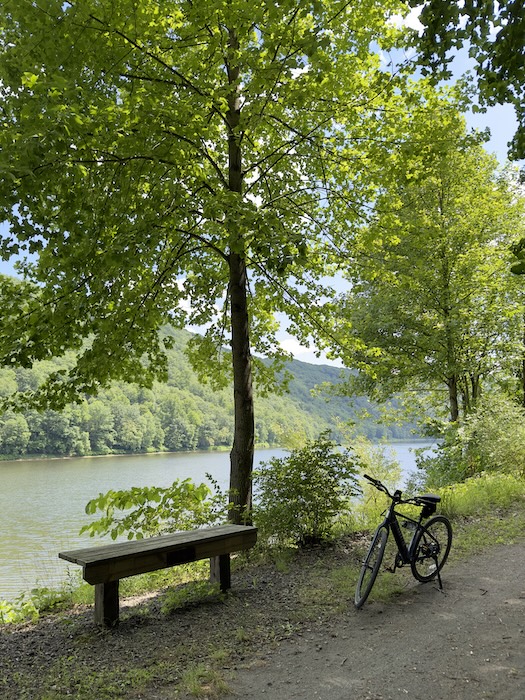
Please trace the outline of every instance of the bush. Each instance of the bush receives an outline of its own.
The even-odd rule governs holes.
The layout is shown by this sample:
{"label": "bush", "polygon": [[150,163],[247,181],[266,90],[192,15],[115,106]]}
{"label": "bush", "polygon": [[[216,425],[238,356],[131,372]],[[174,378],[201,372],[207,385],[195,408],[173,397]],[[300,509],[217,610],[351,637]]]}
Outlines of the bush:
{"label": "bush", "polygon": [[484,473],[467,479],[463,483],[450,485],[438,490],[441,497],[441,512],[451,518],[459,517],[466,517],[491,512],[496,508],[507,508],[525,497],[525,480],[516,474],[490,473]]}
{"label": "bush", "polygon": [[259,539],[279,545],[295,544],[301,546],[330,540],[336,517],[350,512],[351,505],[350,498],[358,494],[357,479],[357,458],[353,452],[338,450],[336,444],[328,438],[328,433],[323,433],[317,440],[308,442],[304,447],[293,450],[288,457],[272,459],[254,473],[255,495],[254,520],[259,529]]}
{"label": "bush", "polygon": [[[402,470],[393,450],[385,445],[376,445],[366,438],[361,436],[354,439],[353,446],[354,453],[358,456],[363,471],[384,483],[391,492],[400,487]],[[355,504],[354,515],[354,525],[357,530],[364,530],[375,528],[380,518],[381,514],[389,504],[389,500],[385,494],[379,491],[367,481],[363,486],[362,498]]]}
{"label": "bush", "polygon": [[26,599],[25,595],[20,595],[14,603],[0,599],[0,624],[15,624],[28,621],[36,622],[39,617],[39,612],[32,599]]}
{"label": "bush", "polygon": [[[107,492],[88,502],[85,509],[87,514],[94,514],[98,509],[104,513],[101,518],[83,527],[81,533],[88,532],[90,536],[111,534],[112,540],[124,534],[129,539],[158,535],[164,533],[191,529],[214,524],[225,521],[227,511],[226,498],[216,483],[207,475],[213,485],[214,494],[206,484],[195,485],[191,479],[177,480],[169,487],[133,487],[127,490]],[[115,511],[120,511],[123,515],[117,515]]]}
{"label": "bush", "polygon": [[450,424],[444,431],[441,444],[436,448],[434,455],[418,459],[418,466],[424,473],[422,480],[426,487],[436,488],[463,481],[468,478],[486,472],[515,473],[525,475],[525,410],[501,394],[492,393],[485,396],[475,413],[467,417],[463,424]]}
{"label": "bush", "polygon": [[486,396],[475,414],[466,421],[462,437],[465,448],[465,454],[468,459],[469,470],[475,473],[490,471],[525,474],[525,412],[523,408],[507,398],[498,394],[491,394]]}

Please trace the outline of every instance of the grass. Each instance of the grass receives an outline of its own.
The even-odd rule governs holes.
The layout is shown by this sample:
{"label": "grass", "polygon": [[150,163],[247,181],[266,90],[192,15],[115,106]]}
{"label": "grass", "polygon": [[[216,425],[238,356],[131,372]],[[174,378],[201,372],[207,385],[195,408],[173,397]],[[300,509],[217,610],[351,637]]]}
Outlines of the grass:
{"label": "grass", "polygon": [[[93,605],[94,587],[84,582],[79,575],[66,583],[62,589],[36,588],[19,596],[13,602],[0,600],[0,624],[15,624],[27,621],[36,622],[42,614],[70,609],[78,605]],[[206,560],[143,574],[121,580],[119,593],[122,598],[142,595],[186,584],[196,583],[197,592],[190,586],[187,591],[173,592],[173,602],[166,600],[166,613],[178,605],[189,604],[204,597],[216,595],[217,591],[212,591],[206,583],[210,565]]]}
{"label": "grass", "polygon": [[182,686],[185,691],[194,697],[199,698],[215,698],[220,696],[229,692],[229,688],[222,674],[215,669],[207,667],[204,663],[188,669],[182,675]]}
{"label": "grass", "polygon": [[451,518],[474,516],[484,514],[490,514],[497,508],[509,508],[513,504],[525,498],[525,479],[516,474],[494,473],[485,472],[477,476],[469,478],[465,482],[441,488],[439,494],[442,500],[441,505],[441,512]]}

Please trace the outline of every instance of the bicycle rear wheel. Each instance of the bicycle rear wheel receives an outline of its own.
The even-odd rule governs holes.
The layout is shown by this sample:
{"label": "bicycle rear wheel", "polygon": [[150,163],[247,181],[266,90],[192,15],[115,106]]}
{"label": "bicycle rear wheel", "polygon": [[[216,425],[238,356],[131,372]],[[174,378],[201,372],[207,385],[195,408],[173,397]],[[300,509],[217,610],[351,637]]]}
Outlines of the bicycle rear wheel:
{"label": "bicycle rear wheel", "polygon": [[378,573],[383,557],[389,533],[389,527],[385,524],[381,524],[377,529],[372,539],[368,552],[362,565],[355,592],[355,607],[360,609],[365,602],[372,588]]}
{"label": "bicycle rear wheel", "polygon": [[411,569],[415,578],[422,582],[427,582],[435,578],[445,564],[449,554],[452,542],[452,528],[448,519],[440,514],[429,519],[416,535],[413,550],[414,554],[411,564]]}

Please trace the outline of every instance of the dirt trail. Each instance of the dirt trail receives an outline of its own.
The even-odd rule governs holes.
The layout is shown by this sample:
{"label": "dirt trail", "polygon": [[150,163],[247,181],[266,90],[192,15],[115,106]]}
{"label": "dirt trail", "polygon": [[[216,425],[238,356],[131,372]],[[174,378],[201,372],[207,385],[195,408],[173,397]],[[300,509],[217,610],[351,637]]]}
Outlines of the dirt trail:
{"label": "dirt trail", "polygon": [[[433,584],[416,584],[408,574],[409,587],[386,603],[368,602],[361,611],[356,611],[350,599],[342,601],[330,584],[332,574],[343,570],[354,554],[355,541],[340,540],[332,547],[307,550],[291,560],[285,572],[269,562],[236,571],[231,596],[213,596],[166,612],[165,605],[173,593],[191,591],[191,586],[153,594],[141,600],[126,600],[120,627],[108,632],[95,628],[92,608],[84,606],[45,617],[37,623],[0,627],[0,700],[60,700],[66,697],[89,700],[186,700],[184,674],[200,666],[211,667],[227,682],[230,695],[220,695],[220,700],[477,700],[525,700],[525,540],[513,545],[497,546],[477,556],[447,564],[443,572],[444,594]],[[217,699],[213,686],[201,687],[199,697]]]}
{"label": "dirt trail", "polygon": [[233,692],[226,700],[286,700],[296,698],[303,700],[397,700],[406,698],[416,700],[478,700],[488,698],[500,700],[525,700],[525,542],[513,545],[496,547],[481,555],[445,568],[443,575],[445,590],[442,594],[434,584],[418,585],[388,604],[368,603],[360,612],[351,608],[343,615],[331,620],[323,630],[311,630],[283,642],[277,650],[267,655],[261,654],[246,667],[238,669],[229,684]]}

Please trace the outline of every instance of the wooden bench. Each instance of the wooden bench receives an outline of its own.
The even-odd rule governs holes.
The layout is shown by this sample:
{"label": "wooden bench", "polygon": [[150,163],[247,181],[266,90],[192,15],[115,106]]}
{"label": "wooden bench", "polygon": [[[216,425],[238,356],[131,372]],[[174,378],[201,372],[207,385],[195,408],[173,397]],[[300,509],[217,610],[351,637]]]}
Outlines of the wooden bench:
{"label": "wooden bench", "polygon": [[58,553],[60,558],[83,566],[83,579],[95,587],[95,623],[110,627],[116,626],[119,619],[119,579],[134,575],[208,558],[210,559],[210,579],[214,582],[219,582],[221,590],[227,590],[231,585],[230,562],[230,553],[251,548],[257,541],[257,528],[252,526],[230,525],[222,525],[214,527],[182,532],[138,540],[122,542]]}

